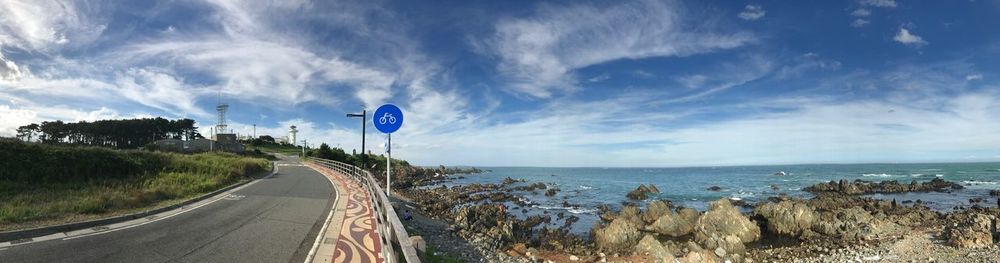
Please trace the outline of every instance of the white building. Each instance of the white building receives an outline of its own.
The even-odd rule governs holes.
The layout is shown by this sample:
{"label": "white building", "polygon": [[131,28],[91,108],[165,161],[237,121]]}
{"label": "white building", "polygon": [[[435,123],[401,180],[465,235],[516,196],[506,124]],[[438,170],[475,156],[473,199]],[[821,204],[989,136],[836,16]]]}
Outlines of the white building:
{"label": "white building", "polygon": [[297,137],[296,135],[298,131],[296,128],[296,126],[292,125],[289,130],[289,134],[287,138],[288,139],[286,142],[293,145],[296,145],[297,139],[296,141]]}

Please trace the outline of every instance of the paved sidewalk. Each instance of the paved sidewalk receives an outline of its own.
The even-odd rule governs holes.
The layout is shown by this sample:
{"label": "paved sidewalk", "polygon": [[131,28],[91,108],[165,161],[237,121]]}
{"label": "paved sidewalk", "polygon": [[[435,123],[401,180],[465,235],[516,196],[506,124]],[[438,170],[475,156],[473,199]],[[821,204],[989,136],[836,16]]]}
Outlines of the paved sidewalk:
{"label": "paved sidewalk", "polygon": [[338,191],[339,196],[334,213],[322,243],[319,248],[313,262],[383,262],[384,260],[381,256],[381,245],[380,240],[373,224],[375,220],[368,193],[358,184],[347,176],[336,171],[312,164],[307,165],[332,179]]}

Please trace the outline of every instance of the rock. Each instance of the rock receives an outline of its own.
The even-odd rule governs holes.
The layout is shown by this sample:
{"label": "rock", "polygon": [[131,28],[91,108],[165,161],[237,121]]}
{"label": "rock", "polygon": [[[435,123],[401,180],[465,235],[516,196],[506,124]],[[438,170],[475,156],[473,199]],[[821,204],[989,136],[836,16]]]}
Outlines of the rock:
{"label": "rock", "polygon": [[951,226],[946,229],[948,236],[948,244],[955,247],[962,248],[984,248],[992,246],[993,242],[993,237],[995,226],[993,226],[995,217],[982,214],[974,214],[962,222]]}
{"label": "rock", "polygon": [[569,258],[570,261],[578,261],[581,259],[578,256],[574,255],[570,255]]}
{"label": "rock", "polygon": [[760,229],[756,224],[743,215],[730,203],[728,199],[721,199],[711,203],[708,211],[701,216],[696,222],[694,226],[694,240],[705,248],[712,250],[721,247],[730,254],[743,254],[746,250],[744,244],[758,240],[760,237]]}
{"label": "rock", "polygon": [[721,258],[721,257],[725,257],[726,253],[726,251],[721,247],[719,247],[715,249],[714,252],[717,256]]}
{"label": "rock", "polygon": [[525,243],[517,243],[512,246],[511,250],[518,253],[518,254],[525,255],[526,255],[528,249]]}
{"label": "rock", "polygon": [[890,222],[882,222],[860,207],[853,207],[844,209],[838,209],[834,211],[822,212],[819,217],[810,229],[820,234],[839,238],[846,241],[870,240],[884,234],[895,225]]}
{"label": "rock", "polygon": [[902,184],[897,181],[893,180],[878,182],[873,182],[860,180],[856,180],[852,182],[846,180],[836,181],[831,181],[827,183],[821,183],[810,186],[802,190],[818,194],[825,193],[837,193],[849,195],[854,195],[876,193],[891,193],[914,192],[928,192],[932,191],[945,192],[965,188],[959,184],[943,180],[939,178],[935,178],[930,181],[918,184],[915,180],[908,184]]}
{"label": "rock", "polygon": [[549,188],[545,193],[544,195],[550,197],[556,195],[556,193],[560,190],[556,188]]}
{"label": "rock", "polygon": [[412,245],[417,251],[422,253],[427,251],[426,250],[426,243],[424,239],[420,236],[410,236],[410,240]]}
{"label": "rock", "polygon": [[814,210],[802,201],[782,201],[777,203],[767,202],[754,209],[754,214],[763,218],[766,223],[767,231],[771,233],[796,237],[800,236],[804,231],[809,230],[818,216]]}
{"label": "rock", "polygon": [[647,224],[651,223],[655,221],[660,217],[666,214],[671,213],[671,202],[664,200],[658,200],[648,203],[646,210],[642,214],[642,218]]}
{"label": "rock", "polygon": [[640,227],[644,225],[641,215],[641,211],[637,206],[628,205],[623,207],[617,217],[625,219],[629,221],[635,225]]}
{"label": "rock", "polygon": [[673,254],[668,251],[656,238],[648,234],[643,237],[635,247],[635,254],[642,255],[648,255],[654,258],[659,262],[665,262],[670,263],[674,262],[675,258]]}
{"label": "rock", "polygon": [[656,194],[660,193],[660,191],[655,185],[651,184],[649,184],[647,188],[649,192],[649,193]]}
{"label": "rock", "polygon": [[775,184],[771,184],[770,187],[773,191],[777,191],[781,189],[780,188],[779,186]]}
{"label": "rock", "polygon": [[626,195],[629,199],[636,200],[644,200],[648,198],[648,194],[652,194],[659,193],[659,191],[656,187],[651,185],[652,188],[648,187],[644,184],[640,184],[636,189],[630,192]]}
{"label": "rock", "polygon": [[717,186],[711,186],[706,189],[706,190],[711,191],[721,191],[722,189],[721,187]]}
{"label": "rock", "polygon": [[641,236],[639,228],[634,222],[620,217],[615,219],[609,225],[594,230],[594,241],[596,246],[602,251],[612,253],[628,252],[638,243]]}
{"label": "rock", "polygon": [[[690,234],[694,228],[694,224],[697,219],[697,211],[693,217],[686,213],[684,216],[674,213],[673,211],[667,210],[667,212],[662,215],[647,227],[646,230],[673,237],[678,237]],[[687,213],[691,213],[687,210],[681,209]]]}
{"label": "rock", "polygon": [[989,192],[991,196],[1000,196],[1000,190],[990,190],[990,192]]}
{"label": "rock", "polygon": [[678,262],[685,263],[712,263],[721,262],[715,256],[713,252],[705,251],[695,252],[697,251],[689,251],[684,257],[677,260]]}

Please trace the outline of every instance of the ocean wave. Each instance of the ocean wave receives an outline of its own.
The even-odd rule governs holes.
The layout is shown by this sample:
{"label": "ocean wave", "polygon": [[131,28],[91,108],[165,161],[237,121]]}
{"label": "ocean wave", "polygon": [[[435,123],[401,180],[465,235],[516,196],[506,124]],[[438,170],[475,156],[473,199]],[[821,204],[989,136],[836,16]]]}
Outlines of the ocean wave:
{"label": "ocean wave", "polygon": [[533,205],[535,203],[530,200],[526,198],[522,197],[518,197],[518,201],[519,200],[524,203],[529,205]]}
{"label": "ocean wave", "polygon": [[997,183],[998,182],[984,181],[964,181],[962,182],[966,184],[977,185],[996,185]]}
{"label": "ocean wave", "polygon": [[866,174],[862,174],[862,176],[867,177],[890,177],[894,176],[894,175],[883,173],[879,174],[869,173],[864,173]]}
{"label": "ocean wave", "polygon": [[945,176],[942,174],[936,174],[935,177],[940,177],[938,178],[943,177]]}
{"label": "ocean wave", "polygon": [[912,174],[909,176],[914,177],[920,177],[924,175],[925,174],[921,174],[917,173],[918,174]]}
{"label": "ocean wave", "polygon": [[590,186],[589,186],[582,185],[578,187],[584,190],[591,190],[595,188]]}
{"label": "ocean wave", "polygon": [[575,214],[592,214],[597,212],[599,210],[595,209],[577,208],[572,207],[550,206],[534,206],[532,207],[547,210],[564,210],[570,213]]}
{"label": "ocean wave", "polygon": [[755,196],[756,195],[752,192],[748,192],[740,191],[740,192],[732,194],[730,197],[730,199],[735,200],[740,200],[751,197]]}

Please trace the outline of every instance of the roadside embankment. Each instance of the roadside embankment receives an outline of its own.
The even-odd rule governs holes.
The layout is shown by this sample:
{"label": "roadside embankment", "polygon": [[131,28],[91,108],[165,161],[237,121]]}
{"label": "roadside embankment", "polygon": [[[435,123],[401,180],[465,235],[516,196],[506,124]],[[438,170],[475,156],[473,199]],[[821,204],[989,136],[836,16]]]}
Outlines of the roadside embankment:
{"label": "roadside embankment", "polygon": [[139,151],[121,151],[102,148],[35,144],[6,139],[0,141],[0,188],[0,216],[0,231],[22,229],[95,219],[139,211],[182,201],[248,179],[252,175],[270,170],[271,163],[265,159],[220,153],[206,153],[190,155]]}

